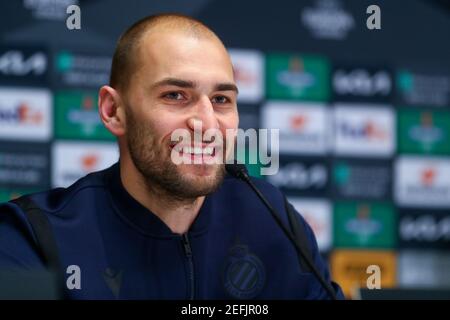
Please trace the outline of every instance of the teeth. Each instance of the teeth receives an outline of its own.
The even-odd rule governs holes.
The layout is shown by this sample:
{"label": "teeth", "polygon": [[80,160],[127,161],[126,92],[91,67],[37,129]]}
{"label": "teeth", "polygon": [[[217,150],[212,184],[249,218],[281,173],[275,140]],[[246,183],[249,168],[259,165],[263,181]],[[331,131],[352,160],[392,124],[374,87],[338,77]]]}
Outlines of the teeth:
{"label": "teeth", "polygon": [[204,154],[207,155],[212,155],[214,150],[214,148],[212,147],[200,148],[202,147],[184,147],[183,149],[183,153],[189,154],[200,155]]}
{"label": "teeth", "polygon": [[190,154],[199,155],[203,154],[202,148],[198,147],[184,147],[183,150],[184,153]]}
{"label": "teeth", "polygon": [[203,153],[208,155],[212,155],[212,154],[214,150],[214,148],[210,147],[206,147],[208,148],[205,148]]}

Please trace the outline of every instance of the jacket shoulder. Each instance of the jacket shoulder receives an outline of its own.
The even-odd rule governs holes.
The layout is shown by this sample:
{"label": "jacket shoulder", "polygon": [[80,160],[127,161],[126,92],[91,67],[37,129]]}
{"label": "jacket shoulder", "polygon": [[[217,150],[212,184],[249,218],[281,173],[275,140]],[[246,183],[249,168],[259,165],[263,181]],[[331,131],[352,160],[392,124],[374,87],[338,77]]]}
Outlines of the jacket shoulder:
{"label": "jacket shoulder", "polygon": [[36,239],[31,226],[25,214],[17,204],[11,202],[8,202],[0,204],[0,269],[17,268],[22,268],[26,269],[39,267],[43,267],[42,262],[36,250]]}
{"label": "jacket shoulder", "polygon": [[67,206],[74,202],[79,203],[84,201],[86,197],[90,196],[94,198],[97,192],[101,192],[107,184],[106,177],[110,168],[100,171],[91,173],[79,179],[71,185],[64,188],[60,187],[40,192],[27,195],[40,209],[50,214],[56,214]]}

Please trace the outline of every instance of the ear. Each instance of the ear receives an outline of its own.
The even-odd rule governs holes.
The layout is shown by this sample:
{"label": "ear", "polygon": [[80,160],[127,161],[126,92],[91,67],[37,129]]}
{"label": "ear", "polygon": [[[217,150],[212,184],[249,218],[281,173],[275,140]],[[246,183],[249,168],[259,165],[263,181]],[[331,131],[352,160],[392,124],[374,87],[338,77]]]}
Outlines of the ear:
{"label": "ear", "polygon": [[118,91],[113,88],[106,85],[101,87],[99,91],[98,106],[100,118],[105,126],[114,136],[119,137],[125,135],[125,113],[124,106],[122,100]]}

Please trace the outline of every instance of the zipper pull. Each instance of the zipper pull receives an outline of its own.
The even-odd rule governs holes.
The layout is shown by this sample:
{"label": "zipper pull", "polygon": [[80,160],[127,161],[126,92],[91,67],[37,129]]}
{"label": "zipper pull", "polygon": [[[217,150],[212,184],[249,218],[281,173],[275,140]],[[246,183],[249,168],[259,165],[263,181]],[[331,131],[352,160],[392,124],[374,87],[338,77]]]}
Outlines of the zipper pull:
{"label": "zipper pull", "polygon": [[189,257],[193,256],[192,255],[192,252],[188,236],[187,232],[186,234],[185,232],[182,236],[183,243],[186,255]]}

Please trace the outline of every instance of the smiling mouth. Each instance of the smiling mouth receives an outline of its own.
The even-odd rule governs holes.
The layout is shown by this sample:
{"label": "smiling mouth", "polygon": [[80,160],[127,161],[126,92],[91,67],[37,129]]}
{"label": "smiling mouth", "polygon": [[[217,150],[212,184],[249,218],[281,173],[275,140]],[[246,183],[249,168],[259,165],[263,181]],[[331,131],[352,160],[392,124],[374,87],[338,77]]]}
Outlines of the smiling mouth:
{"label": "smiling mouth", "polygon": [[183,155],[195,157],[213,157],[215,156],[217,151],[217,147],[215,146],[208,145],[200,146],[182,146],[176,145],[170,147],[175,151],[179,152],[180,155]]}

